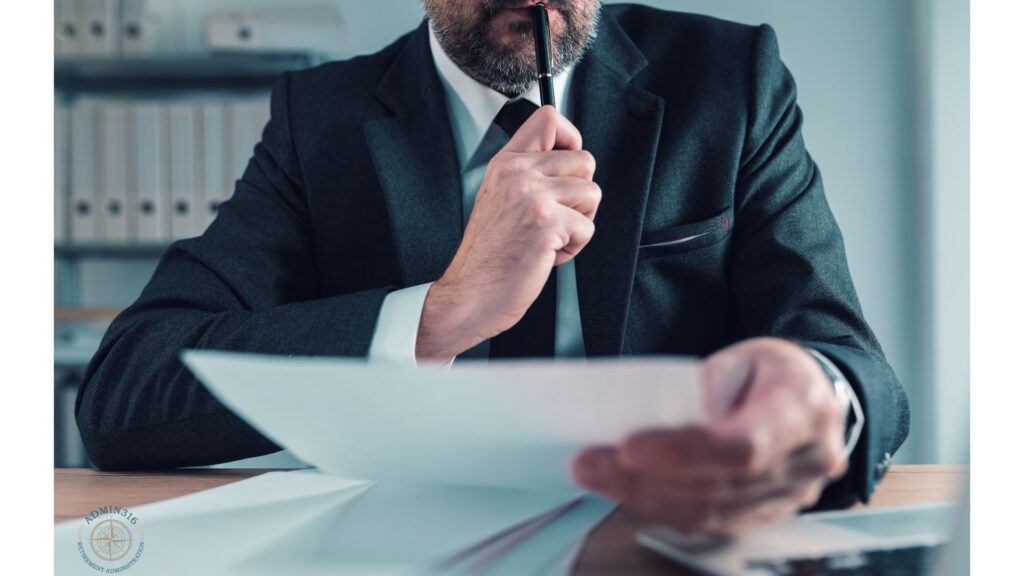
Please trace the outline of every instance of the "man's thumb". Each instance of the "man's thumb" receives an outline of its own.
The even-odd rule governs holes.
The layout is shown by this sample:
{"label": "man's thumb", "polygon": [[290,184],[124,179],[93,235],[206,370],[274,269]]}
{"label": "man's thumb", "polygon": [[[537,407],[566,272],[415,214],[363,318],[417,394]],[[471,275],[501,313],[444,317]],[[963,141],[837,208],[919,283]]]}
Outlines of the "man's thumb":
{"label": "man's thumb", "polygon": [[733,411],[742,401],[753,373],[753,357],[749,350],[742,346],[732,346],[719,351],[703,361],[701,377],[705,395],[705,405],[709,422],[720,420]]}
{"label": "man's thumb", "polygon": [[543,106],[533,113],[512,137],[504,150],[515,152],[544,152],[556,149],[567,150],[582,150],[582,136],[574,126],[552,106]]}

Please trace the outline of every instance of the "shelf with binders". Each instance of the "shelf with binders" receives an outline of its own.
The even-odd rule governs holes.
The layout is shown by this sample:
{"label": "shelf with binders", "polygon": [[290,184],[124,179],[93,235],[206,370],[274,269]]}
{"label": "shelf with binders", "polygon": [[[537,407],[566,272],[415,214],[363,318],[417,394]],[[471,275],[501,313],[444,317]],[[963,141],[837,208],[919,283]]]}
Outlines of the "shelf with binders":
{"label": "shelf with binders", "polygon": [[201,234],[214,218],[220,202],[229,197],[248,162],[269,118],[269,92],[280,73],[313,65],[326,58],[312,51],[300,52],[236,53],[58,54],[55,60],[55,258],[75,260],[84,257],[157,258],[172,241]]}
{"label": "shelf with binders", "polygon": [[230,197],[236,181],[245,170],[269,118],[269,95],[266,91],[246,94],[192,91],[174,94],[131,97],[91,94],[55,103],[55,240],[58,255],[74,256],[84,251],[95,254],[110,250],[110,246],[129,248],[133,253],[160,245],[201,234],[216,216],[220,203]]}
{"label": "shelf with binders", "polygon": [[55,466],[88,466],[74,420],[74,398],[86,368],[114,316],[135,300],[153,274],[161,256],[174,241],[201,235],[216,217],[220,203],[231,196],[269,119],[269,92],[282,73],[317,65],[339,49],[343,36],[335,6],[273,6],[201,1],[107,0],[56,0],[54,8],[55,183],[54,190],[54,280]]}
{"label": "shelf with binders", "polygon": [[[246,93],[184,89],[178,92],[140,95],[83,94],[57,99],[55,110],[55,188],[54,255],[57,279],[57,304],[63,307],[88,306],[82,295],[93,283],[110,284],[106,277],[128,274],[127,287],[115,289],[123,300],[112,304],[127,305],[145,284],[138,270],[148,268],[149,274],[172,241],[201,235],[217,216],[220,204],[229,198],[251,158],[269,117],[269,92]],[[88,273],[89,267],[103,267],[104,274]]]}
{"label": "shelf with binders", "polygon": [[147,259],[160,258],[169,246],[168,242],[118,243],[83,243],[63,242],[54,245],[54,258],[108,258],[131,259]]}
{"label": "shelf with binders", "polygon": [[87,92],[160,92],[188,90],[229,90],[233,91],[269,88],[282,73],[309,67],[325,60],[325,56],[312,53],[301,53],[277,54],[212,54],[204,56],[183,56],[165,55],[122,57],[93,57],[85,56],[55,58],[54,79],[55,90],[66,93]]}

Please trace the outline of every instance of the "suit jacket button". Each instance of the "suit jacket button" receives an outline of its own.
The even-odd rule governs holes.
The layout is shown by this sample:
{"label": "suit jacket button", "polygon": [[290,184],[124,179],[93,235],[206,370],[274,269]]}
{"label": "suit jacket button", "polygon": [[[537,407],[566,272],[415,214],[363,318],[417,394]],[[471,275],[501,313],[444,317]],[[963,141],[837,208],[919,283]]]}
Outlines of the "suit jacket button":
{"label": "suit jacket button", "polygon": [[883,456],[883,460],[876,465],[875,472],[875,481],[881,480],[884,475],[890,466],[892,457],[889,452],[885,452]]}

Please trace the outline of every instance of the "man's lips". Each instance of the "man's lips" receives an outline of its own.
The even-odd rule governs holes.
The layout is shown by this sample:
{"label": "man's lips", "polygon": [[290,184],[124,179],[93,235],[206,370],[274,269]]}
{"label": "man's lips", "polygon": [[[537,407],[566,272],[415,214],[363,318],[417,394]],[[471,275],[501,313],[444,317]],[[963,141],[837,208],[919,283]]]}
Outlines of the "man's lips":
{"label": "man's lips", "polygon": [[[502,11],[520,11],[527,12],[536,5],[543,3],[539,0],[525,0],[517,2],[511,2],[503,3],[499,9]],[[549,3],[544,3],[549,13],[555,12],[556,11]]]}
{"label": "man's lips", "polygon": [[[531,13],[532,8],[541,2],[538,0],[527,0],[525,1],[504,3],[491,14],[491,19],[496,22],[503,22],[507,24],[515,23],[519,25],[531,22],[533,17]],[[549,16],[549,18],[552,22],[557,19],[558,15],[557,9],[553,8],[550,4],[545,3]]]}
{"label": "man's lips", "polygon": [[509,2],[502,6],[503,9],[527,9],[531,8],[535,5],[541,3],[539,0],[524,0],[519,2]]}
{"label": "man's lips", "polygon": [[[538,0],[527,0],[529,1],[514,3],[509,3],[502,6],[498,9],[498,13],[515,14],[522,18],[532,18],[530,11],[532,10],[534,6],[540,3]],[[546,8],[549,13],[549,17],[553,15],[557,11],[547,4]]]}
{"label": "man's lips", "polygon": [[532,17],[530,11],[526,9],[520,8],[501,8],[498,13],[501,14],[514,15],[512,16],[524,19],[529,19]]}
{"label": "man's lips", "polygon": [[528,21],[532,19],[532,16],[530,10],[534,4],[531,4],[523,6],[506,6],[499,8],[497,14],[502,14],[509,18],[513,18],[517,20]]}

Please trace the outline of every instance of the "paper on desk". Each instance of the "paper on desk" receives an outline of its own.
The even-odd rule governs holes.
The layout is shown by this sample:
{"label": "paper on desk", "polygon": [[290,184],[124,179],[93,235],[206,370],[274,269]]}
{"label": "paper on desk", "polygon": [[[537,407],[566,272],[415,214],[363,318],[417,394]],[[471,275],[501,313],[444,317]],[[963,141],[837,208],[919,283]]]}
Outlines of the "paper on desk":
{"label": "paper on desk", "polygon": [[[145,549],[138,564],[130,571],[148,575],[207,574],[220,576],[286,574],[297,576],[394,574],[401,572],[424,573],[415,566],[429,566],[480,542],[577,499],[576,491],[560,490],[539,491],[507,488],[388,485],[342,479],[313,470],[299,470],[290,472],[272,472],[224,486],[131,509],[144,533]],[[83,521],[69,521],[55,527],[55,573],[68,575],[96,573],[79,557],[77,546]]]}
{"label": "paper on desk", "polygon": [[186,351],[182,359],[216,397],[262,433],[320,470],[345,477],[388,481],[543,488],[572,487],[569,471],[571,456],[586,445],[615,443],[639,429],[693,424],[702,420],[703,404],[697,362],[679,359],[480,363],[444,368],[365,363],[362,359],[282,357],[207,351]]}
{"label": "paper on desk", "polygon": [[501,556],[492,564],[488,565],[482,573],[491,576],[515,576],[521,574],[568,574],[575,563],[576,557],[591,530],[614,511],[615,506],[613,503],[591,494],[583,497],[573,508],[554,520],[537,534]]}
{"label": "paper on desk", "polygon": [[[139,519],[146,547],[136,568],[128,571],[147,575],[208,574],[228,574],[227,566],[276,541],[282,533],[301,527],[327,510],[338,509],[344,502],[356,498],[374,484],[329,476],[310,469],[291,472],[269,472],[252,478],[183,496],[132,508],[133,515]],[[63,575],[96,574],[80,557],[77,548],[85,520],[72,520],[55,526],[54,544],[55,573]],[[96,506],[122,504],[104,501],[92,503]]]}
{"label": "paper on desk", "polygon": [[548,526],[558,518],[566,514],[580,502],[578,498],[533,519],[492,535],[487,539],[446,557],[430,566],[416,566],[403,573],[412,574],[420,573],[443,574],[451,576],[467,576],[480,573],[487,566]]}
{"label": "paper on desk", "polygon": [[518,576],[522,574],[545,575],[560,575],[569,573],[584,539],[595,526],[614,510],[615,504],[595,495],[588,494],[564,508],[560,508],[511,530],[480,547],[475,547],[424,570],[415,568],[402,574],[419,573],[444,574],[454,576]]}
{"label": "paper on desk", "polygon": [[428,567],[476,546],[481,542],[564,506],[578,498],[575,490],[537,490],[506,488],[377,483],[357,497],[281,535],[272,543],[230,566],[229,573],[253,576],[288,574],[299,576],[318,576],[396,574],[439,574]]}

